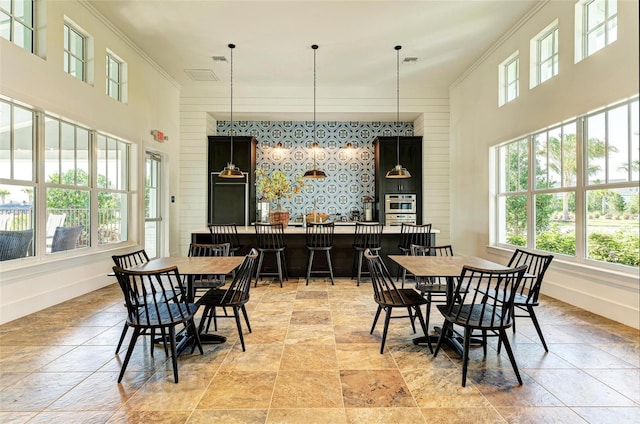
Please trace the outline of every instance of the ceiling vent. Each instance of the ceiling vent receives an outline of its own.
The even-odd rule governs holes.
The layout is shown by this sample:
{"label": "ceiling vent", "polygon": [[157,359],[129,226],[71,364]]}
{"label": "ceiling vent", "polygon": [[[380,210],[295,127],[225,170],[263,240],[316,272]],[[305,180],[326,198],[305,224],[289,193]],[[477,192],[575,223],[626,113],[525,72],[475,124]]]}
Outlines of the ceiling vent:
{"label": "ceiling vent", "polygon": [[227,58],[224,56],[212,56],[212,60],[215,62],[227,62]]}
{"label": "ceiling vent", "polygon": [[214,72],[210,69],[185,69],[186,74],[194,81],[219,81],[219,79]]}
{"label": "ceiling vent", "polygon": [[418,60],[418,58],[416,57],[406,57],[403,59],[403,63],[410,64],[415,64]]}

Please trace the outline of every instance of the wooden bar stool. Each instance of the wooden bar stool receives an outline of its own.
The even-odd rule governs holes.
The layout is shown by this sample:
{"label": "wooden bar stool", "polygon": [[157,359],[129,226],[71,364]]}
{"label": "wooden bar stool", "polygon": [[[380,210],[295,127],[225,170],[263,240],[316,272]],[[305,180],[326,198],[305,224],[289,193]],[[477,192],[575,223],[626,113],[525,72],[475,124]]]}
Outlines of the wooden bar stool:
{"label": "wooden bar stool", "polygon": [[[353,258],[353,268],[351,278],[353,278],[356,273],[357,284],[359,287],[363,271],[362,270],[364,250],[369,249],[376,254],[381,250],[381,244],[383,225],[376,223],[366,223],[356,222],[355,232],[353,245],[352,245],[356,252]],[[368,270],[364,272],[368,274]]]}
{"label": "wooden bar stool", "polygon": [[230,256],[234,256],[243,246],[240,244],[236,225],[234,222],[229,224],[209,224],[208,226],[211,236],[211,244],[220,244],[229,243],[230,247]]}
{"label": "wooden bar stool", "polygon": [[[312,223],[307,226],[306,233],[306,246],[309,252],[306,279],[306,283],[308,286],[311,273],[326,273],[328,270],[331,280],[331,284],[334,285],[334,279],[330,252],[333,247],[334,223]],[[324,270],[319,270],[313,271],[312,268],[315,251],[324,251],[325,253],[328,266],[328,269]]]}
{"label": "wooden bar stool", "polygon": [[[260,276],[278,276],[281,288],[283,285],[283,279],[288,281],[285,256],[284,254],[286,247],[284,240],[284,231],[283,224],[268,224],[256,223],[254,227],[255,229],[257,241],[257,248],[259,256],[256,274],[255,286],[257,286],[258,280]],[[262,272],[262,267],[265,253],[274,253],[277,266],[277,273],[270,273]]]}

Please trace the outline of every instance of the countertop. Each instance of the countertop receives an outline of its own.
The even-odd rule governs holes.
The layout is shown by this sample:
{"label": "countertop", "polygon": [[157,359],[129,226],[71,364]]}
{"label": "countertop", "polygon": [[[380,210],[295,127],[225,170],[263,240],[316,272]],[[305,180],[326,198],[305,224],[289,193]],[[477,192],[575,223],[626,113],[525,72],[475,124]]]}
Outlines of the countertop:
{"label": "countertop", "polygon": [[[355,222],[336,222],[335,225],[334,234],[354,234],[355,230]],[[306,234],[306,228],[302,227],[301,223],[290,223],[288,227],[284,229],[284,234]],[[401,230],[401,226],[385,226],[383,228],[383,234],[400,234]],[[238,226],[237,228],[238,234],[255,234],[255,228],[251,225],[249,226]],[[203,229],[190,230],[192,234],[197,233],[209,233],[208,227]],[[440,230],[431,228],[431,232],[436,234],[440,233]]]}

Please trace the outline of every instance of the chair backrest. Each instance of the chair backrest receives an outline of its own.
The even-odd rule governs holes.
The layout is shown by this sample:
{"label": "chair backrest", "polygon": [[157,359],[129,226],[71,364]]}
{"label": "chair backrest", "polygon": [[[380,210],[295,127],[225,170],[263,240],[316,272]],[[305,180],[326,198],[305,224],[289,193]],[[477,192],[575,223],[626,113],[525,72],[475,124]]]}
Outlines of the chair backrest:
{"label": "chair backrest", "polygon": [[370,249],[365,249],[364,254],[367,261],[368,268],[370,275],[374,292],[374,297],[377,302],[385,304],[392,304],[396,305],[405,303],[405,299],[401,292],[396,286],[386,266],[380,257]]}
{"label": "chair backrest", "polygon": [[239,240],[236,223],[232,223],[228,224],[209,224],[208,226],[211,236],[211,244],[219,244],[230,243],[230,252],[235,252],[240,249],[241,246]]}
{"label": "chair backrest", "polygon": [[46,237],[53,237],[55,233],[56,228],[63,226],[66,218],[66,214],[64,213],[62,214],[49,214],[47,218],[46,229]]}
{"label": "chair backrest", "polygon": [[229,256],[230,252],[230,243],[214,244],[208,244],[190,243],[188,255],[190,257],[210,257]]}
{"label": "chair backrest", "polygon": [[75,249],[79,238],[85,226],[62,227],[58,226],[54,233],[51,248],[51,252],[56,252],[68,250]]}
{"label": "chair backrest", "polygon": [[113,255],[112,259],[117,267],[124,268],[128,268],[132,266],[144,263],[149,262],[149,258],[144,248],[136,251],[129,253],[121,255]]}
{"label": "chair backrest", "polygon": [[228,286],[221,299],[221,304],[238,303],[248,301],[250,286],[256,270],[258,254],[256,249],[252,248],[249,254],[245,256],[244,260],[236,272],[232,282]]}
{"label": "chair backrest", "polygon": [[527,265],[527,269],[526,273],[536,277],[532,278],[524,278],[518,290],[519,293],[527,296],[527,303],[537,303],[541,286],[543,281],[544,276],[554,256],[531,253],[520,249],[516,249],[508,264],[509,267],[514,267],[522,265]]}
{"label": "chair backrest", "polygon": [[400,239],[398,247],[402,250],[408,251],[411,245],[427,246],[431,244],[431,230],[432,224],[412,224],[402,223],[401,228]]}
{"label": "chair backrest", "polygon": [[176,266],[153,271],[131,271],[115,266],[113,268],[124,296],[127,309],[127,321],[134,325],[160,325],[178,322],[188,319],[194,314],[197,309],[195,305],[183,303],[186,298],[186,290]]}
{"label": "chair backrest", "polygon": [[281,249],[285,247],[284,238],[284,231],[283,224],[279,223],[278,224],[256,223],[254,227],[255,229],[257,241],[257,247],[260,249]]}
{"label": "chair backrest", "polygon": [[355,233],[354,238],[353,247],[364,249],[370,248],[375,249],[380,249],[381,245],[383,226],[382,224],[373,224],[356,222]]}
{"label": "chair backrest", "polygon": [[0,261],[3,261],[21,258],[27,256],[33,237],[33,229],[26,229],[28,230],[14,231],[0,231]]}
{"label": "chair backrest", "polygon": [[410,247],[410,254],[414,256],[454,256],[452,245],[430,246],[411,244]]}
{"label": "chair backrest", "polygon": [[[527,268],[526,264],[518,267],[505,270],[493,270],[464,266],[453,294],[453,299],[447,308],[447,314],[459,321],[463,316],[462,322],[468,324],[475,322],[483,323],[482,328],[497,327],[503,327],[511,325],[514,297]],[[469,308],[473,308],[474,313],[469,313]]]}
{"label": "chair backrest", "polygon": [[306,246],[312,248],[328,248],[333,246],[334,230],[334,223],[312,223],[307,225],[306,232]]}

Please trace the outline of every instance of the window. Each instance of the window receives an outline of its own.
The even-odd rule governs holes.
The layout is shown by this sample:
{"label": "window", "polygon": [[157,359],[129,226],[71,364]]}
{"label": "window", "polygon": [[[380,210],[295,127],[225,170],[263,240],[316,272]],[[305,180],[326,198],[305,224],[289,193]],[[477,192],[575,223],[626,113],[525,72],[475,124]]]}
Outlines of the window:
{"label": "window", "polygon": [[[0,98],[0,261],[50,254],[56,255],[60,251],[94,247],[127,241],[131,192],[129,185],[131,148],[130,144],[116,138],[13,102],[9,99]],[[3,249],[6,243],[16,243],[24,238],[27,244],[18,256],[14,247]],[[44,222],[36,227],[35,218],[40,215]],[[67,239],[70,243],[57,243]],[[5,255],[7,249],[12,255]]]}
{"label": "window", "polygon": [[35,249],[33,239],[35,226],[34,195],[36,187],[34,175],[35,115],[33,111],[0,99],[0,262],[35,255]]}
{"label": "window", "polygon": [[129,180],[128,175],[129,145],[112,137],[99,133],[97,133],[97,177],[96,181],[98,206],[98,244],[105,244],[116,243],[127,240],[128,228],[127,224],[128,214],[128,196]]}
{"label": "window", "polygon": [[0,3],[0,36],[33,53],[34,49],[34,0],[2,0]]}
{"label": "window", "polygon": [[519,96],[519,52],[516,52],[499,65],[499,107],[513,100]]}
{"label": "window", "polygon": [[116,56],[109,52],[107,52],[106,59],[106,95],[118,101],[122,101],[123,63]]}
{"label": "window", "polygon": [[87,43],[86,36],[78,29],[73,26],[69,23],[65,21],[64,28],[64,71],[83,81],[87,81],[86,76],[87,48]]}
{"label": "window", "polygon": [[531,73],[530,88],[534,87],[558,74],[558,25],[557,20],[531,40],[530,46],[531,54]]}
{"label": "window", "polygon": [[496,230],[495,239],[498,244],[521,246],[573,257],[578,263],[587,260],[611,263],[620,266],[639,267],[639,201],[638,197],[640,168],[639,121],[638,98],[575,119],[496,147]]}
{"label": "window", "polygon": [[617,0],[581,0],[576,5],[576,11],[575,24],[576,32],[575,37],[576,43],[575,62],[578,62],[617,40]]}

